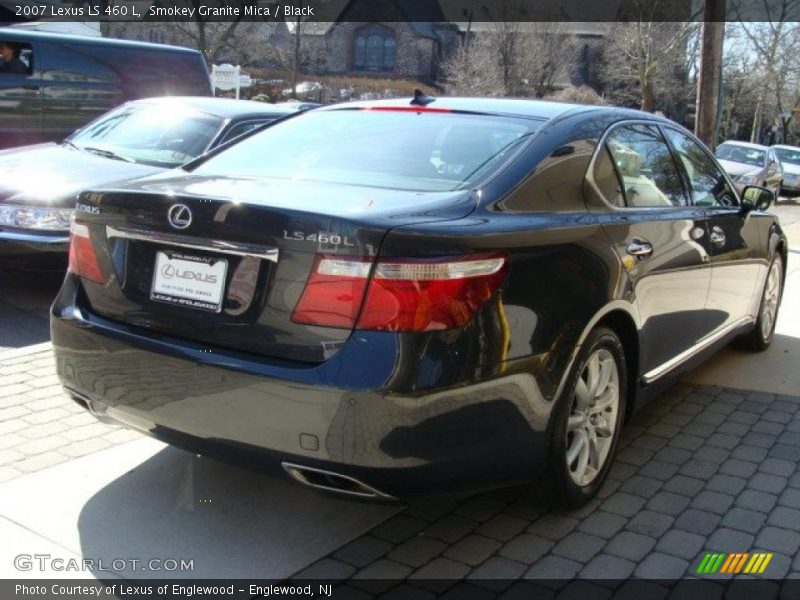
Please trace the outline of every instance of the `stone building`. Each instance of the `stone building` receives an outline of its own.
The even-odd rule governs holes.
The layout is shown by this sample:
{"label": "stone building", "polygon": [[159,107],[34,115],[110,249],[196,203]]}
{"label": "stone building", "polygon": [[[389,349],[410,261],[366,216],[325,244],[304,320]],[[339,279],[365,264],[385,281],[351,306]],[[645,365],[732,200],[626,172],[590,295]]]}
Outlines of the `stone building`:
{"label": "stone building", "polygon": [[[349,0],[340,3],[339,10],[331,10],[330,14],[336,17],[335,21],[300,24],[301,42],[309,70],[317,74],[395,77],[433,83],[437,78],[440,61],[457,43],[460,33],[456,24],[446,23],[436,0],[429,0],[426,14],[436,17],[435,21],[413,21],[413,11],[419,9],[420,0]],[[378,11],[387,20],[373,23],[369,17]],[[296,24],[289,22],[287,26],[292,35]]]}
{"label": "stone building", "polygon": [[[231,36],[224,35],[226,23],[186,22],[182,23],[132,22],[111,22],[109,36],[194,47],[198,47],[201,38],[206,40],[208,62],[227,62],[279,71],[289,69],[292,62],[296,32],[299,31],[301,76],[323,75],[406,79],[434,85],[440,79],[442,62],[461,40],[482,36],[492,24],[478,21],[456,21],[464,15],[444,13],[442,6],[452,11],[452,6],[439,0],[327,0],[325,13],[326,22],[269,21],[239,23]],[[579,42],[581,50],[564,72],[568,74],[558,85],[592,85],[597,87],[592,68],[608,27],[606,23],[565,23],[565,31]],[[432,20],[418,21],[421,13]],[[377,13],[385,20],[373,22]],[[220,47],[214,42],[225,39],[224,46]],[[178,0],[190,4],[197,0]]]}

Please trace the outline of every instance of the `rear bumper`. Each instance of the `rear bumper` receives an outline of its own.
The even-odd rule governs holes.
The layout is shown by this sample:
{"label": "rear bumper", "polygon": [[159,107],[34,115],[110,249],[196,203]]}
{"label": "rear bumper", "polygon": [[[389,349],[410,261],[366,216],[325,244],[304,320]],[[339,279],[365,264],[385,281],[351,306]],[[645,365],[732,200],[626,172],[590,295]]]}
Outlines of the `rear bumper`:
{"label": "rear bumper", "polygon": [[[544,464],[549,444],[548,427],[551,403],[543,398],[534,377],[526,373],[504,375],[454,388],[404,396],[369,387],[334,387],[322,378],[327,371],[308,365],[271,364],[267,358],[259,361],[257,370],[246,360],[203,353],[191,354],[190,344],[135,331],[81,312],[75,301],[80,286],[69,276],[53,307],[51,326],[59,376],[64,386],[100,418],[117,422],[188,450],[256,467],[279,468],[284,463],[319,469],[354,478],[390,497],[401,497],[425,492],[493,487],[532,479]],[[370,362],[375,350],[367,346],[359,349],[360,360]]]}
{"label": "rear bumper", "polygon": [[31,232],[19,230],[6,230],[0,229],[0,257],[21,257],[51,253],[60,254],[66,256],[69,242],[69,235],[62,232],[51,233]]}

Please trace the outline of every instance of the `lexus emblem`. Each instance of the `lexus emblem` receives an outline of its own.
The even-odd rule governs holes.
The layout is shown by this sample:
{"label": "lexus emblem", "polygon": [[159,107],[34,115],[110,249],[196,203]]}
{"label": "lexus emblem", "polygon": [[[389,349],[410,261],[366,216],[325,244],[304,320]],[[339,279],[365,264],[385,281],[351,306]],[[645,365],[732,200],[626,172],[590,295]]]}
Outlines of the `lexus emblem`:
{"label": "lexus emblem", "polygon": [[192,213],[188,206],[181,204],[173,204],[168,211],[168,220],[171,226],[176,229],[185,229],[189,227],[192,221]]}

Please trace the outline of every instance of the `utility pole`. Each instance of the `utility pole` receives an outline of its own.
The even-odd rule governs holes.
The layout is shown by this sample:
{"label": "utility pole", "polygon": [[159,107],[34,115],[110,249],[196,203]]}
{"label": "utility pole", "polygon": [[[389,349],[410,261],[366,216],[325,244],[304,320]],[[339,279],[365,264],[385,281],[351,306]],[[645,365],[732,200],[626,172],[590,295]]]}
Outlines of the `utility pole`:
{"label": "utility pole", "polygon": [[696,101],[695,133],[704,143],[713,148],[716,142],[716,136],[721,89],[722,75],[722,58],[725,24],[725,0],[705,0],[701,46],[701,54]]}
{"label": "utility pole", "polygon": [[291,99],[297,99],[297,82],[300,63],[300,49],[301,17],[297,16],[295,24],[294,39],[294,45],[292,57],[291,72]]}

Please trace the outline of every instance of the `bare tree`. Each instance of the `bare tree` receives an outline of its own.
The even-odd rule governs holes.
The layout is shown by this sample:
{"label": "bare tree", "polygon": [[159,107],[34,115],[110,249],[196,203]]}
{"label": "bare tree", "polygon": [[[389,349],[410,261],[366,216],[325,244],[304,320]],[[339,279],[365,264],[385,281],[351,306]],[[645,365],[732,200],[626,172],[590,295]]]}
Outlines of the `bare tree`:
{"label": "bare tree", "polygon": [[290,86],[291,90],[290,97],[296,100],[298,80],[300,73],[309,66],[310,60],[309,52],[304,41],[304,36],[306,32],[307,20],[301,17],[297,17],[288,23],[291,39],[290,44],[286,45],[279,45],[274,48],[275,54],[284,70],[288,71],[290,75]]}
{"label": "bare tree", "polygon": [[739,139],[745,130],[741,126],[746,122],[751,125],[759,87],[763,85],[763,77],[756,68],[757,58],[749,49],[746,37],[738,24],[727,24],[725,36],[727,40],[723,57],[723,78],[721,135],[723,139]]}
{"label": "bare tree", "polygon": [[577,56],[578,42],[568,24],[562,22],[546,21],[547,22],[526,23],[518,37],[516,66],[518,77],[536,97],[541,98],[550,93],[569,79],[570,71]]}
{"label": "bare tree", "polygon": [[548,96],[547,99],[561,102],[565,102],[577,104],[582,104],[601,105],[605,104],[605,99],[589,86],[568,86]]}
{"label": "bare tree", "polygon": [[[741,28],[750,43],[751,49],[758,58],[757,68],[762,77],[763,84],[759,86],[751,133],[751,142],[758,141],[762,126],[770,92],[773,94],[776,104],[777,116],[781,118],[784,131],[788,121],[780,115],[784,110],[786,88],[789,83],[795,81],[800,67],[800,25],[796,22],[800,16],[800,9],[795,0],[764,0],[763,8],[769,20],[764,22],[741,22]],[[742,7],[737,2],[734,8],[738,14]]]}
{"label": "bare tree", "polygon": [[463,40],[452,54],[445,59],[441,67],[445,87],[450,94],[457,95],[500,96],[505,95],[505,84],[503,80],[502,69],[499,55],[492,43],[492,39],[486,35],[473,39]]}
{"label": "bare tree", "polygon": [[[626,5],[626,15],[636,17],[635,21],[614,23],[610,28],[603,47],[605,63],[603,71],[603,78],[617,100],[639,104],[642,110],[654,112],[659,94],[676,92],[675,87],[685,87],[688,49],[696,49],[696,45],[689,43],[697,33],[700,24],[691,20],[693,15],[673,12],[683,4],[671,0],[630,0]],[[673,14],[683,15],[684,21],[664,21],[663,16]],[[686,89],[677,91],[681,96],[686,94]]]}
{"label": "bare tree", "polygon": [[[113,22],[108,24],[109,28],[108,35],[115,37],[123,37],[183,45],[194,47],[203,54],[208,64],[213,64],[224,58],[238,62],[247,62],[260,58],[267,50],[267,31],[276,26],[273,22],[243,20],[245,7],[257,5],[258,0],[174,0],[181,6],[194,9],[193,18],[166,22]],[[211,8],[238,7],[238,16],[223,17],[203,16],[198,9],[202,7]]]}
{"label": "bare tree", "polygon": [[577,53],[577,42],[568,25],[557,22],[543,22],[525,23],[509,21],[487,23],[481,28],[476,27],[473,35],[463,40],[456,51],[444,61],[442,68],[445,85],[451,93],[477,95],[504,96],[530,96],[542,97],[552,92],[567,79]]}

